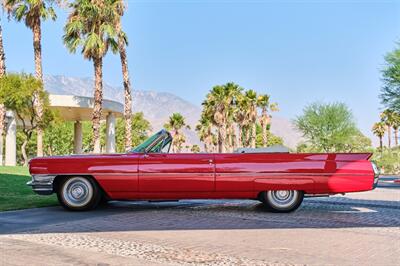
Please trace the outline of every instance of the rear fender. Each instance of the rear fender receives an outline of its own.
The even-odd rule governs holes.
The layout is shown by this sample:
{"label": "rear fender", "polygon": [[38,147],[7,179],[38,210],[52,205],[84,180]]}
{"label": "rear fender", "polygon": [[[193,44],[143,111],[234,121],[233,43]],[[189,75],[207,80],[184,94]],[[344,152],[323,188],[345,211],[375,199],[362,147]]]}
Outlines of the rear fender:
{"label": "rear fender", "polygon": [[298,177],[299,178],[293,177],[280,177],[278,178],[274,177],[269,178],[262,178],[254,180],[254,189],[256,192],[274,190],[298,190],[306,192],[313,191],[315,187],[314,180],[310,178]]}

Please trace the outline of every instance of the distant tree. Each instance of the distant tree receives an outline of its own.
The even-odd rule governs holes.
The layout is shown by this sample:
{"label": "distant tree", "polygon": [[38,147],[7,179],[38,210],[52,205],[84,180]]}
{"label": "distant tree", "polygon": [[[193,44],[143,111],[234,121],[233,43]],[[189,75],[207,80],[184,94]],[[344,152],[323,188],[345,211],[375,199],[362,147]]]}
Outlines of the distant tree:
{"label": "distant tree", "polygon": [[165,128],[173,131],[173,139],[172,144],[173,152],[177,152],[177,153],[181,152],[183,143],[185,143],[186,139],[182,132],[181,131],[184,127],[187,128],[191,128],[186,124],[185,119],[180,113],[173,113],[169,118],[168,122],[164,125]]}
{"label": "distant tree", "polygon": [[258,99],[257,93],[253,90],[247,90],[245,93],[245,97],[247,97],[249,102],[249,111],[248,109],[249,115],[250,128],[249,126],[248,130],[250,131],[249,138],[249,143],[251,148],[256,148],[256,136],[257,116],[257,97]]}
{"label": "distant tree", "polygon": [[382,122],[378,122],[373,125],[372,130],[373,134],[377,136],[379,138],[380,144],[380,148],[382,152],[383,146],[383,138],[385,134],[386,130],[386,127],[384,123]]}
{"label": "distant tree", "polygon": [[386,125],[386,129],[388,134],[388,147],[391,148],[392,130],[393,125],[395,125],[396,114],[394,111],[390,109],[387,109],[383,111],[380,116],[381,117],[381,121]]}
{"label": "distant tree", "polygon": [[[131,130],[131,142],[129,146],[134,147],[138,145],[144,141],[148,137],[148,133],[152,130],[151,125],[149,121],[145,119],[142,112],[138,112],[133,114],[131,119],[128,120],[131,121],[131,126],[129,127]],[[118,118],[116,125],[116,144],[117,152],[121,153],[126,151],[126,140],[124,136],[126,135],[126,129],[125,120]],[[105,127],[104,130],[105,132]]]}
{"label": "distant tree", "polygon": [[352,138],[359,132],[355,124],[352,113],[346,105],[342,103],[323,104],[319,103],[314,103],[305,107],[302,115],[297,117],[294,122],[296,126],[303,134],[314,150],[318,151],[331,152],[340,151],[347,143],[352,142]]}
{"label": "distant tree", "polygon": [[[10,74],[2,77],[0,80],[0,101],[2,101],[7,109],[13,110],[17,117],[22,122],[22,131],[24,135],[24,140],[21,146],[21,150],[24,162],[24,166],[28,164],[28,158],[26,152],[26,146],[31,138],[34,131],[39,127],[43,127],[49,124],[53,119],[53,114],[49,108],[49,103],[48,94],[44,91],[42,82],[31,75],[23,74]],[[41,119],[38,118],[37,111],[35,104],[35,97],[38,96],[42,99],[43,115]]]}
{"label": "distant tree", "polygon": [[400,145],[399,144],[399,135],[400,121],[400,113],[395,111],[393,119],[393,124],[392,126],[394,131],[395,145],[396,146]]}
{"label": "distant tree", "polygon": [[214,141],[215,135],[212,131],[212,123],[209,117],[208,117],[203,114],[202,115],[198,125],[196,125],[196,130],[201,141],[204,142],[204,147],[206,152],[213,152],[214,150]]}
{"label": "distant tree", "polygon": [[[267,127],[265,132],[263,132],[261,125],[257,125],[256,148],[263,147],[267,147],[275,145],[284,145],[284,142],[282,138],[271,133],[271,132],[268,126]],[[264,142],[264,134],[266,134],[267,143],[265,145]]]}
{"label": "distant tree", "polygon": [[388,53],[385,57],[386,64],[382,71],[382,75],[383,85],[380,96],[383,104],[388,108],[400,113],[400,43],[397,43],[397,47],[393,51]]}
{"label": "distant tree", "polygon": [[368,152],[372,150],[372,143],[371,139],[367,137],[359,130],[357,130],[354,134],[347,139],[347,141],[342,144],[338,144],[338,151],[343,152],[350,152],[348,153],[355,152]]}
{"label": "distant tree", "polygon": [[268,142],[267,127],[270,124],[271,116],[270,112],[278,111],[278,105],[275,103],[271,103],[270,100],[270,96],[266,94],[264,95],[260,95],[257,100],[257,106],[262,109],[261,110],[261,115],[259,118],[259,123],[261,127],[262,131],[262,143],[263,147],[266,147]]}

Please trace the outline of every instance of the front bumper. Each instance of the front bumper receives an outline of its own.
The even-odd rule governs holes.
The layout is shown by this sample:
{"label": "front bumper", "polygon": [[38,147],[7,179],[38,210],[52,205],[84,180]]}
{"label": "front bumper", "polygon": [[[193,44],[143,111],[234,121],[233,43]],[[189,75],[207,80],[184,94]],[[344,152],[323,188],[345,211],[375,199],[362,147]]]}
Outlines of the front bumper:
{"label": "front bumper", "polygon": [[32,190],[36,193],[40,195],[49,195],[53,193],[54,191],[53,184],[55,177],[56,176],[46,175],[33,175],[31,181],[27,182],[27,185],[32,187]]}

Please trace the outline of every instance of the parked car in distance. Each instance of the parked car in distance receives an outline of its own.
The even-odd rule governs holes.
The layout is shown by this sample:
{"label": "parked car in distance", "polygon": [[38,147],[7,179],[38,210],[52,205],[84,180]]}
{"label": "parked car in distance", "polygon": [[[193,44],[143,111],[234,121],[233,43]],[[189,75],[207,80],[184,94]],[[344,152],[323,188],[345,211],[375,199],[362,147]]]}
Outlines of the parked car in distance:
{"label": "parked car in distance", "polygon": [[288,212],[296,210],[301,204],[305,196],[327,196],[335,194],[373,190],[377,185],[379,173],[375,165],[369,161],[371,153],[308,153],[270,152],[254,149],[243,149],[236,153],[169,153],[172,137],[168,131],[162,130],[149,138],[130,152],[123,154],[82,155],[58,156],[35,158],[30,161],[29,170],[33,180],[28,183],[37,194],[44,195],[56,193],[60,204],[68,210],[79,211],[93,209],[103,200],[170,200],[193,199],[251,199],[261,201],[268,210],[275,212]]}

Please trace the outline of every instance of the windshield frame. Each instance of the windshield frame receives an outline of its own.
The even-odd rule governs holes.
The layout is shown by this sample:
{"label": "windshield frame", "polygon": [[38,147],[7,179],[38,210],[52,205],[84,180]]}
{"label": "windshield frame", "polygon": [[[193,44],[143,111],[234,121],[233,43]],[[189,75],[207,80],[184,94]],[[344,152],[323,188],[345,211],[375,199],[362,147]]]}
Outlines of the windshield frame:
{"label": "windshield frame", "polygon": [[[164,147],[172,142],[172,137],[170,133],[167,130],[163,129],[149,137],[143,142],[134,148],[129,152],[134,153],[159,153]],[[162,142],[160,151],[152,152],[150,151],[156,146],[160,144],[161,141]],[[169,153],[169,148],[168,151]]]}

